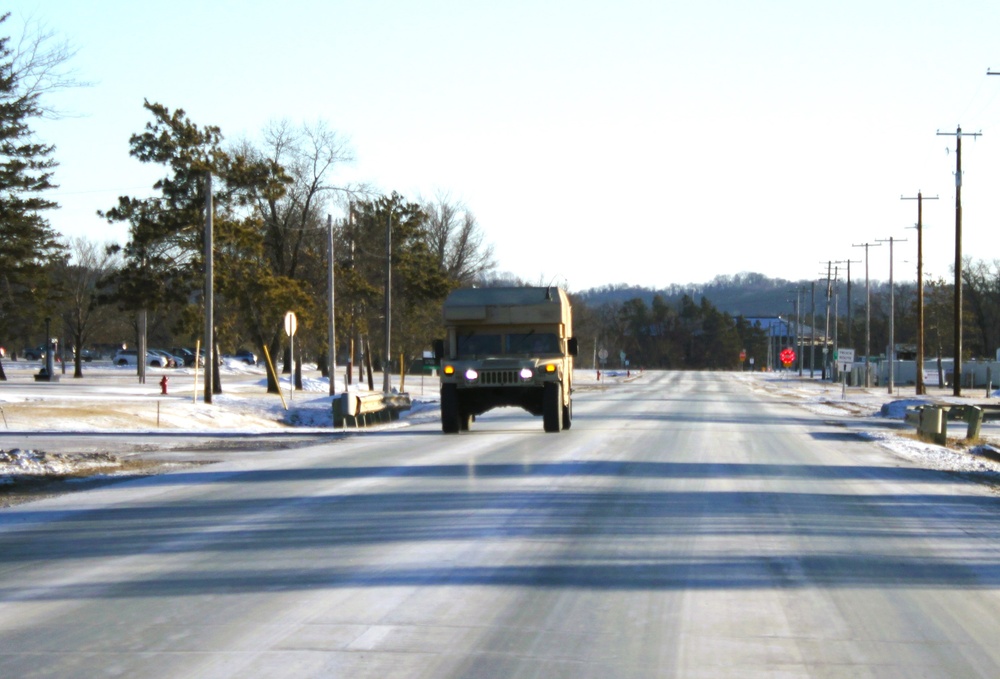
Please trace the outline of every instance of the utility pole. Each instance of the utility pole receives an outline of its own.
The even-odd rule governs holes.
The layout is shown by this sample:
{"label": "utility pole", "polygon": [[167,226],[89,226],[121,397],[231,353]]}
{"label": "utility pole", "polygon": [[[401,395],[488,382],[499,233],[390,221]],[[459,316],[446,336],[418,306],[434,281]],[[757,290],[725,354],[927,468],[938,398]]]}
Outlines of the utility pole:
{"label": "utility pole", "polygon": [[[955,181],[956,185],[955,230],[954,292],[954,343],[953,396],[961,397],[962,357],[962,316],[963,304],[962,281],[962,215],[961,194],[962,180],[961,157],[961,141],[963,136],[979,137],[982,133],[963,133],[959,125],[955,131],[956,143],[956,164]],[[937,136],[950,136],[951,133],[942,133],[938,131]]]}
{"label": "utility pole", "polygon": [[[839,267],[835,265],[834,270],[833,281],[834,307],[834,316],[835,320],[839,317]],[[835,322],[833,333],[833,348],[835,353],[839,350],[838,337],[838,323]]]}
{"label": "utility pole", "polygon": [[815,350],[815,307],[816,303],[815,298],[815,280],[810,283],[811,289],[811,313],[810,336],[810,363],[809,370],[810,378],[814,378]]}
{"label": "utility pole", "polygon": [[[880,243],[866,243],[860,244],[854,244],[853,247],[865,247],[865,267],[866,289],[866,318],[865,327],[866,331],[865,346],[865,387],[870,389],[871,385],[870,354],[870,323],[871,319],[870,296],[869,259],[869,247],[880,246]],[[848,287],[848,297],[850,300],[850,284]]]}
{"label": "utility pole", "polygon": [[[206,176],[206,199],[205,208],[206,212],[205,235],[205,326],[204,330],[205,334],[204,391],[204,401],[207,405],[212,403],[215,358],[214,353],[214,290],[213,219],[212,177],[210,171]],[[198,355],[195,359],[197,365]]]}
{"label": "utility pole", "polygon": [[804,286],[800,286],[794,290],[796,294],[794,311],[795,315],[795,337],[792,344],[796,351],[796,359],[798,376],[802,377],[803,372],[802,365],[802,360],[804,336],[801,327],[801,293],[805,290]]}
{"label": "utility pole", "polygon": [[[823,355],[822,378],[825,381],[827,374],[829,351],[830,318],[831,308],[831,295],[832,291],[831,282],[831,273],[832,261],[828,261],[826,276],[827,285],[826,286],[826,303],[825,326]],[[832,377],[832,370],[830,376]]]}
{"label": "utility pole", "polygon": [[802,346],[803,336],[801,325],[801,295],[802,289],[800,286],[796,291],[796,305],[795,309],[796,317],[796,333],[797,357],[797,368],[798,376],[802,378],[802,356],[803,350]]}
{"label": "utility pole", "polygon": [[[894,289],[893,266],[893,251],[894,237],[887,239],[877,239],[877,242],[888,242],[890,246],[890,303],[889,326],[889,345],[887,350],[888,366],[888,393],[891,395],[894,389],[894,366],[895,362],[894,329]],[[905,239],[900,242],[906,242]]]}
{"label": "utility pole", "polygon": [[335,382],[336,368],[335,321],[334,276],[334,233],[332,216],[328,214],[327,222],[328,240],[328,313],[329,317],[328,334],[328,357],[329,395],[334,396],[336,392]]}
{"label": "utility pole", "polygon": [[391,354],[390,332],[391,328],[391,221],[392,205],[390,201],[387,205],[386,252],[386,266],[384,311],[385,315],[384,332],[384,349],[383,368],[384,372],[383,387],[383,393],[387,394],[391,392],[389,362]]}
{"label": "utility pole", "polygon": [[[926,395],[926,387],[924,381],[924,304],[922,240],[922,203],[924,198],[919,190],[916,197],[909,197],[901,196],[901,200],[917,200],[918,208],[918,219],[915,227],[917,231],[918,240],[917,269],[917,346],[916,369],[916,395]],[[925,198],[929,200],[938,200],[937,196]]]}
{"label": "utility pole", "polygon": [[850,347],[854,347],[853,338],[853,315],[852,290],[851,263],[861,263],[861,260],[839,260],[834,263],[846,263],[847,267],[847,276],[846,280],[847,288],[846,300],[847,306],[847,342]]}

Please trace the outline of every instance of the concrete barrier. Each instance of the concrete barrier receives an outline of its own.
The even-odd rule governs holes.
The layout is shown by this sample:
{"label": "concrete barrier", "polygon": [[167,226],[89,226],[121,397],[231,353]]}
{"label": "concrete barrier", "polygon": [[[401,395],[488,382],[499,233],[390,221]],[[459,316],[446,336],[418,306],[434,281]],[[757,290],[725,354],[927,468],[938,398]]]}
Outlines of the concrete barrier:
{"label": "concrete barrier", "polygon": [[411,408],[413,403],[407,393],[396,394],[344,392],[338,397],[333,399],[333,419],[335,427],[347,427],[352,426],[356,428],[398,420],[400,413]]}
{"label": "concrete barrier", "polygon": [[931,441],[940,445],[947,445],[947,423],[949,419],[956,420],[963,420],[967,425],[966,441],[977,441],[980,435],[982,422],[986,419],[993,419],[995,414],[984,415],[984,408],[971,404],[967,405],[947,406],[925,405],[907,409],[904,420],[908,424],[915,425],[917,429],[917,435],[922,439]]}

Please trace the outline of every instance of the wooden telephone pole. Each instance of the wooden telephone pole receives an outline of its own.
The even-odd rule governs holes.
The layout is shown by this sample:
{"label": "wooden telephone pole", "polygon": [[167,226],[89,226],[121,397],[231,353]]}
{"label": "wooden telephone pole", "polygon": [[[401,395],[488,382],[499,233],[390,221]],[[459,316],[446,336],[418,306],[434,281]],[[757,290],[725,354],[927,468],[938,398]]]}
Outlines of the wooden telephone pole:
{"label": "wooden telephone pole", "polygon": [[[922,203],[924,198],[919,190],[916,197],[909,197],[901,196],[901,200],[918,200],[918,219],[916,224],[918,248],[917,261],[917,334],[916,379],[916,395],[926,395],[926,387],[924,381],[924,310],[922,236]],[[938,200],[937,196],[925,198],[929,200]]]}
{"label": "wooden telephone pole", "polygon": [[[961,141],[964,136],[979,137],[982,133],[963,133],[959,125],[955,133],[956,141],[956,168],[955,177],[956,187],[955,220],[954,298],[954,357],[953,380],[953,395],[957,397],[961,396],[962,358],[963,349],[962,344],[962,313],[963,309],[962,272],[962,213],[961,196],[962,180],[961,157]],[[942,133],[938,131],[937,136],[950,136],[952,133]]]}

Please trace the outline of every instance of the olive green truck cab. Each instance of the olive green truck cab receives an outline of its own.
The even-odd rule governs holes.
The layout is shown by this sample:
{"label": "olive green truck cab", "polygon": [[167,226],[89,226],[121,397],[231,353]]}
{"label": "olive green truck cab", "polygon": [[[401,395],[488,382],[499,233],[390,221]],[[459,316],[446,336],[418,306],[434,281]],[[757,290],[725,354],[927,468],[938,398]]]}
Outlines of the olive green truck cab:
{"label": "olive green truck cab", "polygon": [[448,337],[435,343],[435,353],[440,362],[442,431],[448,434],[468,430],[475,417],[496,407],[513,406],[543,418],[544,432],[557,432],[570,427],[572,419],[572,388],[573,358],[577,353],[577,341],[572,335],[571,306],[565,291],[556,287],[504,287],[500,288],[466,288],[452,291],[442,309]]}

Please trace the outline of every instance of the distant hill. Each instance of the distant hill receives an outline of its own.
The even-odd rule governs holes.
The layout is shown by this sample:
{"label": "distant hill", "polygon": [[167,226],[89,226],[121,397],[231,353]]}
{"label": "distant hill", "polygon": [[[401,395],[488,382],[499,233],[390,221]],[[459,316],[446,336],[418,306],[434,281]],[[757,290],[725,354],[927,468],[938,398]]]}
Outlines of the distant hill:
{"label": "distant hill", "polygon": [[[735,316],[764,316],[787,315],[793,312],[796,290],[800,288],[804,290],[801,300],[803,314],[808,313],[811,302],[811,281],[796,282],[783,279],[772,279],[758,273],[745,272],[734,275],[722,275],[705,284],[671,285],[665,288],[655,289],[622,284],[604,286],[583,291],[573,295],[590,306],[600,306],[606,303],[622,303],[639,297],[648,305],[657,293],[670,304],[675,304],[688,294],[697,304],[704,295],[719,310]],[[815,281],[815,297],[817,310],[825,304],[825,281]],[[855,291],[864,290],[854,281]],[[873,290],[883,287],[878,283],[873,283]]]}

